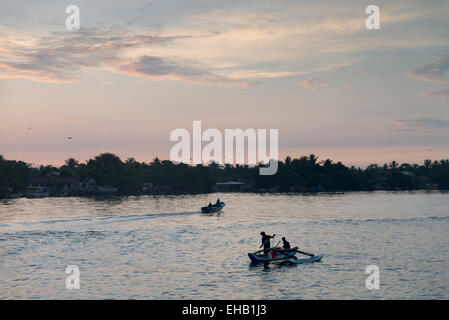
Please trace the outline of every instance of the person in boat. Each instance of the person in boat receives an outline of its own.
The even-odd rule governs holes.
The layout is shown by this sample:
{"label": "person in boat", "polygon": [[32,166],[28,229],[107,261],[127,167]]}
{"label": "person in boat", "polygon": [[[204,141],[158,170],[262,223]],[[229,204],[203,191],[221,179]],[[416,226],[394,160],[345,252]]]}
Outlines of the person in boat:
{"label": "person in boat", "polygon": [[221,202],[219,198],[218,197],[216,204],[216,206],[219,206]]}
{"label": "person in boat", "polygon": [[289,249],[291,248],[290,244],[286,239],[285,237],[282,237],[283,245],[283,249]]}
{"label": "person in boat", "polygon": [[264,246],[264,254],[267,254],[271,246],[270,241],[270,239],[275,237],[275,234],[272,235],[274,236],[267,235],[263,230],[260,234],[262,237],[262,243],[260,247]]}
{"label": "person in boat", "polygon": [[212,206],[211,202],[209,202],[208,207],[209,208],[213,207]]}

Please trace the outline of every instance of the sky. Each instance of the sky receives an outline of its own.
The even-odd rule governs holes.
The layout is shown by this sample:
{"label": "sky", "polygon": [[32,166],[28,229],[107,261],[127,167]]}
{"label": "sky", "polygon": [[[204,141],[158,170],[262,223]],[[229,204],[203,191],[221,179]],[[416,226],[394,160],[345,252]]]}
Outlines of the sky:
{"label": "sky", "polygon": [[[322,160],[328,158],[348,165],[365,166],[372,163],[382,164],[394,160],[400,163],[422,163],[424,159],[449,159],[449,1],[428,1],[267,1],[263,0],[191,1],[39,0],[1,0],[0,5],[0,153],[7,159],[22,160],[36,165],[45,164],[61,165],[72,156],[82,162],[104,152],[112,152],[124,159],[130,157],[149,163],[155,156],[167,160],[174,143],[169,140],[172,129],[184,128],[192,132],[192,121],[200,120],[203,128],[232,129],[279,129],[279,157],[315,154]],[[380,30],[367,30],[365,7],[376,4],[380,10]],[[66,29],[66,8],[76,4],[80,10],[80,30]]]}

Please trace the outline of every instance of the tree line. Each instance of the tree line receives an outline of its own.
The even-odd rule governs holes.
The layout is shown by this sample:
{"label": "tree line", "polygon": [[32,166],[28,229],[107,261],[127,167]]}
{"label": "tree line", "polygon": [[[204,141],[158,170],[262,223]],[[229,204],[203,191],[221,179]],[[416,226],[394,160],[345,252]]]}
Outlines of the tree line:
{"label": "tree line", "polygon": [[60,183],[59,188],[68,179],[81,182],[93,179],[98,185],[118,188],[118,194],[141,194],[145,184],[151,184],[154,190],[169,193],[210,193],[217,182],[236,181],[244,183],[246,191],[306,192],[315,191],[341,191],[386,190],[409,190],[427,188],[449,189],[449,160],[432,161],[426,159],[422,165],[392,162],[384,165],[372,164],[365,168],[349,166],[328,159],[321,161],[313,154],[296,158],[287,157],[278,163],[278,172],[270,176],[259,175],[259,168],[262,164],[255,166],[226,164],[222,166],[215,163],[193,166],[185,164],[174,164],[170,161],[156,158],[151,163],[139,162],[132,158],[121,160],[117,155],[110,153],[103,153],[83,163],[71,158],[65,161],[64,165],[57,167],[49,165],[36,168],[22,161],[7,160],[0,156],[0,197],[5,197],[9,194],[22,192],[36,179],[44,179],[51,175],[59,177],[52,180],[54,185]]}

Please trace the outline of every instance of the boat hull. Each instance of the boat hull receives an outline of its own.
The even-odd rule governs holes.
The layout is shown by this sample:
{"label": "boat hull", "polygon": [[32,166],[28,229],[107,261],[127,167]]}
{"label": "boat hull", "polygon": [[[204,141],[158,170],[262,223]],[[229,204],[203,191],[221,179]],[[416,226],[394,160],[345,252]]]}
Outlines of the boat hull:
{"label": "boat hull", "polygon": [[270,263],[284,261],[288,259],[294,258],[297,252],[296,253],[297,248],[296,247],[294,248],[285,250],[283,249],[279,249],[271,250],[267,253],[269,254],[264,254],[248,253],[248,255],[250,259],[253,263],[259,263],[261,262],[266,263]]}
{"label": "boat hull", "polygon": [[204,213],[215,213],[220,211],[224,208],[225,204],[224,202],[220,202],[220,205],[214,205],[210,207],[209,206],[201,207],[201,211]]}

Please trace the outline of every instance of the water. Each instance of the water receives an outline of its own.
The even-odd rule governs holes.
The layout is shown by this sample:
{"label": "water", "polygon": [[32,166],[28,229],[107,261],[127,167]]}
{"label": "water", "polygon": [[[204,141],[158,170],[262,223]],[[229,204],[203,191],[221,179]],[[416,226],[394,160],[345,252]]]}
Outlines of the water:
{"label": "water", "polygon": [[[186,196],[144,196],[112,199],[72,198],[18,199],[0,202],[0,299],[267,299],[449,299],[449,194],[437,192],[375,192],[307,195],[240,194],[236,193]],[[322,262],[290,266],[252,266],[246,252],[259,250],[261,230],[271,234],[276,233],[275,243],[283,236],[305,251],[325,254]],[[200,214],[197,207],[215,199],[219,196],[227,205],[221,215],[209,215]],[[68,290],[65,286],[67,265],[77,265],[80,270],[80,290]],[[365,285],[367,265],[377,265],[380,270],[380,290],[368,290]]]}

